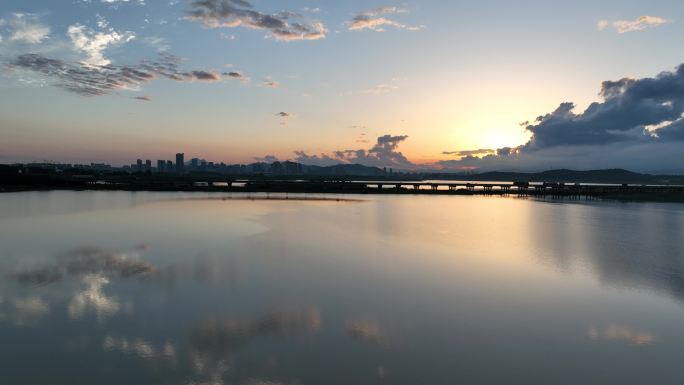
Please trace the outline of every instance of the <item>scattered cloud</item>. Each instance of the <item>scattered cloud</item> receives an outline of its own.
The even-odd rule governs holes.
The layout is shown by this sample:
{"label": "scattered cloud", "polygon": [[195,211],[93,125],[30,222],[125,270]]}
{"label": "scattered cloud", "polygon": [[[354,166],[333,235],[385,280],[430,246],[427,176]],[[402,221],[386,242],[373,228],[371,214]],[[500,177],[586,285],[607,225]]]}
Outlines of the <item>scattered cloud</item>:
{"label": "scattered cloud", "polygon": [[134,97],[134,99],[142,101],[151,102],[152,100],[152,98],[148,96],[138,96]]}
{"label": "scattered cloud", "polygon": [[335,165],[340,163],[340,160],[334,157],[332,157],[326,154],[314,155],[309,155],[303,150],[294,151],[296,156],[294,160],[296,162],[309,165],[320,166],[330,166]]}
{"label": "scattered cloud", "polygon": [[103,56],[103,52],[111,45],[122,44],[135,39],[135,34],[129,31],[122,33],[110,29],[106,32],[97,32],[81,24],[75,24],[68,27],[67,34],[70,38],[73,44],[75,49],[85,54],[86,58],[82,62],[84,65],[93,67],[110,65],[111,61]]}
{"label": "scattered cloud", "polygon": [[242,72],[238,71],[226,71],[228,72],[223,72],[223,76],[228,78],[231,79],[239,80],[245,83],[249,82],[251,81],[250,77],[249,77]]}
{"label": "scattered cloud", "polygon": [[25,13],[15,13],[7,20],[0,20],[0,25],[4,25],[6,24],[10,33],[9,37],[9,41],[31,44],[38,44],[49,38],[50,32],[50,27],[41,22],[40,18],[37,14]]}
{"label": "scattered cloud", "polygon": [[408,13],[408,11],[404,9],[396,7],[381,7],[374,9],[359,13],[348,23],[348,29],[352,31],[366,30],[370,30],[378,32],[384,32],[386,27],[391,27],[411,31],[417,31],[423,29],[425,26],[410,26],[389,18],[385,15],[404,13]]}
{"label": "scattered cloud", "polygon": [[277,156],[273,155],[265,155],[267,156],[259,157],[254,157],[255,162],[271,163],[279,161],[279,159]]}
{"label": "scattered cloud", "polygon": [[633,20],[619,20],[611,22],[608,20],[600,20],[597,24],[598,30],[602,31],[610,27],[612,27],[617,33],[621,34],[629,32],[640,31],[650,28],[659,26],[670,23],[670,20],[656,16],[641,16]]}
{"label": "scattered cloud", "polygon": [[21,71],[30,71],[46,77],[54,82],[54,85],[65,90],[85,96],[98,96],[107,95],[119,90],[130,90],[135,89],[158,78],[164,78],[181,82],[199,81],[204,82],[217,82],[223,80],[218,73],[202,70],[182,71],[179,67],[181,59],[170,54],[163,54],[155,61],[146,60],[135,66],[120,66],[114,65],[92,66],[76,63],[72,63],[38,54],[22,54],[13,59],[8,66],[10,70]]}
{"label": "scattered cloud", "polygon": [[325,38],[327,30],[321,21],[307,19],[296,13],[287,11],[282,11],[272,14],[268,14],[254,10],[252,4],[245,0],[196,0],[191,3],[191,9],[187,11],[187,19],[200,22],[210,28],[231,28],[243,26],[253,29],[265,30],[269,32],[268,36],[281,41],[316,40]]}
{"label": "scattered cloud", "polygon": [[264,79],[261,84],[262,87],[273,88],[279,88],[281,84],[277,81],[272,79],[271,77],[268,77]]}
{"label": "scattered cloud", "polygon": [[197,81],[216,82],[221,80],[221,76],[217,73],[208,71],[199,70],[195,70],[187,73],[193,79]]}
{"label": "scattered cloud", "polygon": [[490,149],[478,149],[474,150],[469,150],[449,151],[445,151],[441,153],[444,155],[451,155],[459,157],[476,156],[483,156],[487,155],[496,154],[498,150]]}
{"label": "scattered cloud", "polygon": [[383,167],[392,167],[404,169],[415,169],[417,166],[406,158],[398,149],[399,145],[407,139],[408,135],[403,135],[395,136],[387,134],[377,138],[376,143],[369,149],[338,150],[330,154],[309,155],[303,151],[295,151],[295,161],[305,164],[319,165],[346,164],[360,164],[368,166]]}
{"label": "scattered cloud", "polygon": [[274,116],[280,118],[280,125],[284,126],[287,125],[287,121],[295,116],[295,114],[290,112],[281,111],[274,114]]}
{"label": "scattered cloud", "polygon": [[605,20],[599,20],[597,23],[597,28],[599,31],[603,31],[604,30],[610,26],[610,22],[609,21],[604,19]]}

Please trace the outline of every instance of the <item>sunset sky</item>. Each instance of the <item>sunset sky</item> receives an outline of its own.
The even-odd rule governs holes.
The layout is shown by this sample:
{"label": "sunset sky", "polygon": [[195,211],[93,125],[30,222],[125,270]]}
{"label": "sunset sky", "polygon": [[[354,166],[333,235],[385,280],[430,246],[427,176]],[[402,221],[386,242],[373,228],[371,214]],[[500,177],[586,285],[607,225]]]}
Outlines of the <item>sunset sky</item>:
{"label": "sunset sky", "polygon": [[422,1],[160,0],[2,0],[0,8],[0,163],[42,161],[131,163],[136,159],[172,159],[176,151],[218,162],[249,163],[261,158],[299,161],[312,164],[355,163],[411,169],[544,169],[562,167],[581,169],[620,167],[643,171],[684,169],[684,69],[683,64],[684,6],[680,1]]}

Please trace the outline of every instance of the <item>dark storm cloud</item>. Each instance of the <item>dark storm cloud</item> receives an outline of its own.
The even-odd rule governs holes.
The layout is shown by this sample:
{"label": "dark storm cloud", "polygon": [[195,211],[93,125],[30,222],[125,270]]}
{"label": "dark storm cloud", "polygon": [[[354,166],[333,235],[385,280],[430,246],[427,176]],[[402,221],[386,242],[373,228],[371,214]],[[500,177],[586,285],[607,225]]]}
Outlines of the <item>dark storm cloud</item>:
{"label": "dark storm cloud", "polygon": [[680,155],[684,150],[684,63],[672,71],[663,72],[654,77],[640,78],[625,78],[615,81],[603,81],[599,95],[602,100],[591,104],[586,110],[577,113],[572,102],[563,102],[553,111],[538,117],[532,122],[525,122],[526,130],[532,134],[530,140],[522,146],[497,149],[495,154],[478,157],[466,156],[459,160],[448,160],[437,162],[438,166],[455,169],[501,170],[506,169],[526,170],[530,169],[569,168],[585,169],[598,168],[624,168],[646,171],[684,167],[684,161]]}
{"label": "dark storm cloud", "polygon": [[324,38],[327,31],[324,25],[317,21],[302,20],[301,15],[292,12],[284,11],[273,14],[267,14],[254,10],[250,2],[242,0],[196,0],[191,3],[191,9],[187,11],[187,19],[201,22],[206,26],[212,28],[245,26],[249,28],[267,30],[273,38],[284,41],[307,40],[315,40]]}
{"label": "dark storm cloud", "polygon": [[555,111],[539,117],[531,124],[526,127],[533,135],[529,143],[524,146],[528,150],[564,145],[583,145],[615,143],[621,141],[649,141],[655,139],[648,127],[662,126],[652,132],[664,139],[674,140],[681,137],[677,131],[681,131],[682,125],[677,121],[681,119],[684,112],[684,65],[680,65],[675,71],[662,73],[655,77],[638,79],[624,78],[620,80],[603,82],[600,94],[604,101],[592,103],[583,113],[575,114],[573,103],[562,103]]}
{"label": "dark storm cloud", "polygon": [[117,90],[133,89],[161,77],[176,81],[187,82],[193,81],[216,82],[221,80],[220,75],[213,72],[200,70],[186,72],[179,70],[180,59],[171,55],[160,55],[159,60],[153,61],[147,60],[136,66],[116,65],[109,65],[96,67],[67,62],[59,59],[50,58],[39,54],[28,53],[17,56],[9,64],[10,69],[31,71],[47,77],[53,79],[56,86],[71,92],[86,96],[98,96],[110,94]]}
{"label": "dark storm cloud", "polygon": [[684,141],[684,119],[679,119],[679,120],[659,129],[656,131],[659,138],[664,141]]}

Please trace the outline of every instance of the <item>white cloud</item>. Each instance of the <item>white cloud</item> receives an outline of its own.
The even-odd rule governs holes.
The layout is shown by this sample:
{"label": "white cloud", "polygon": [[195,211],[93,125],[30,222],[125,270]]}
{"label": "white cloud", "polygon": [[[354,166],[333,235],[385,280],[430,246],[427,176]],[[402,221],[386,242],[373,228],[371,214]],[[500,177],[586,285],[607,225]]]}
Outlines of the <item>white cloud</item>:
{"label": "white cloud", "polygon": [[646,16],[641,16],[633,20],[619,20],[611,22],[607,20],[600,20],[597,24],[598,30],[604,30],[611,26],[617,33],[621,34],[629,32],[641,31],[650,28],[659,26],[670,23],[672,21],[661,17],[644,15]]}
{"label": "white cloud", "polygon": [[105,58],[103,52],[111,45],[125,43],[134,39],[135,35],[131,32],[120,33],[111,29],[107,32],[96,32],[80,24],[69,25],[67,33],[76,49],[86,54],[86,58],[82,63],[86,65],[95,67],[109,65],[112,61]]}
{"label": "white cloud", "polygon": [[367,29],[378,32],[384,32],[386,26],[412,31],[417,31],[423,29],[425,26],[410,26],[388,18],[381,15],[404,13],[408,13],[408,11],[404,9],[396,7],[380,7],[356,15],[349,23],[349,30],[355,31]]}
{"label": "white cloud", "polygon": [[597,22],[597,29],[600,31],[602,31],[609,27],[610,23],[608,20],[607,20],[604,19]]}
{"label": "white cloud", "polygon": [[11,34],[9,38],[10,41],[25,42],[23,43],[37,44],[48,38],[50,31],[50,27],[40,22],[39,18],[36,14],[20,13],[15,13],[11,19],[4,22],[9,25],[9,27]]}

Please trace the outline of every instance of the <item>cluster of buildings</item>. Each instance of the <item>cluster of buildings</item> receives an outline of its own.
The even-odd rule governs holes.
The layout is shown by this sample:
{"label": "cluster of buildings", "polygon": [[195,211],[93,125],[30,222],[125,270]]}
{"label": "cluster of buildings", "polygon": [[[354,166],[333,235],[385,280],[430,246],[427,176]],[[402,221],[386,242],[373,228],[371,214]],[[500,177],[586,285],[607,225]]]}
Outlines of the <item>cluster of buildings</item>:
{"label": "cluster of buildings", "polygon": [[262,162],[250,164],[250,165],[217,163],[197,158],[193,158],[186,162],[184,153],[177,153],[175,157],[175,163],[171,160],[157,160],[154,166],[152,160],[147,160],[137,159],[136,163],[123,167],[123,171],[134,173],[174,173],[178,174],[196,172],[206,172],[228,174],[263,174],[286,175],[299,175],[304,172],[302,164],[290,161],[266,163]]}
{"label": "cluster of buildings", "polygon": [[199,158],[193,158],[186,162],[185,153],[177,153],[174,160],[159,159],[155,161],[139,159],[134,163],[120,167],[102,163],[78,164],[70,164],[51,162],[46,161],[22,164],[18,163],[6,166],[20,173],[41,174],[59,174],[64,173],[81,175],[104,174],[183,174],[202,173],[228,175],[264,175],[287,176],[313,175],[320,176],[343,176],[348,175],[382,177],[395,174],[392,169],[382,169],[354,164],[341,164],[327,167],[308,165],[290,161],[260,162],[249,164],[230,164],[207,161]]}
{"label": "cluster of buildings", "polygon": [[[129,166],[123,166],[124,170],[134,172],[152,172],[177,173],[181,173],[185,171],[184,153],[176,153],[175,163],[171,160],[156,160],[156,168],[153,168],[151,160],[147,160],[137,159],[136,163],[132,164]],[[193,159],[194,162],[197,159]]]}

